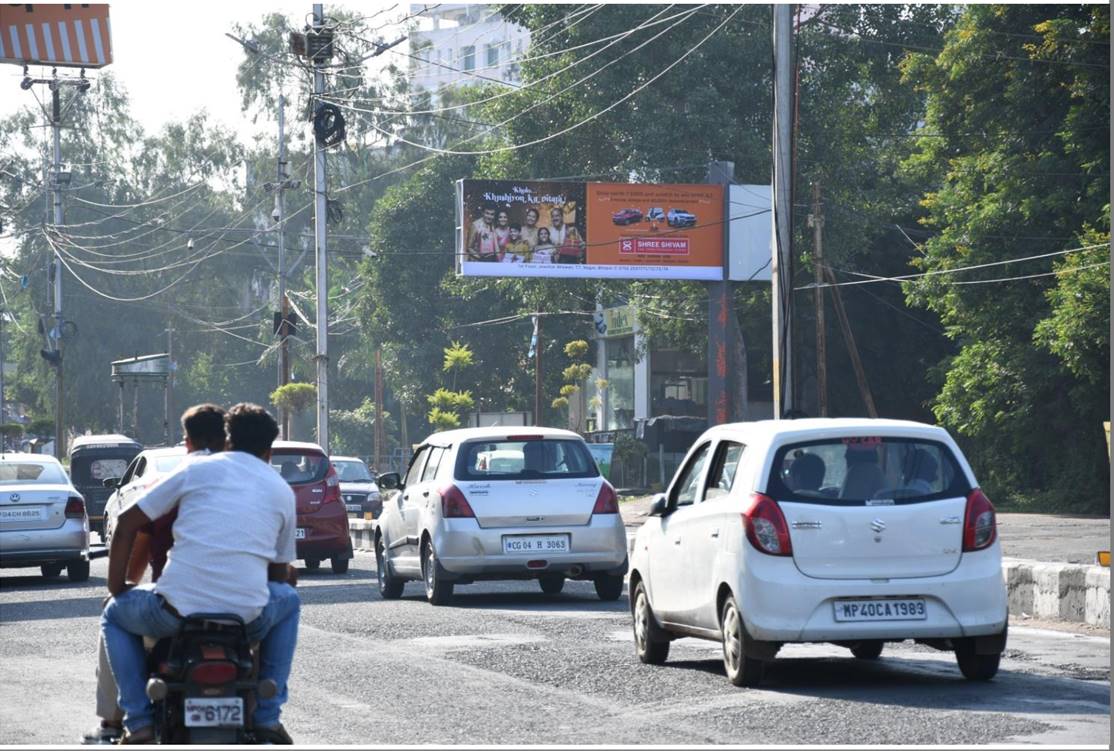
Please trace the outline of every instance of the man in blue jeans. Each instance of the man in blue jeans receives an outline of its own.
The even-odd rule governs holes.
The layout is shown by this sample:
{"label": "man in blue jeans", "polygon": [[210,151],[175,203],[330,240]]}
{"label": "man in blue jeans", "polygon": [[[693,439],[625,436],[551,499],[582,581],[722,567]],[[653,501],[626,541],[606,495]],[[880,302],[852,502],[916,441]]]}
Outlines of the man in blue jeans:
{"label": "man in blue jeans", "polygon": [[[297,638],[300,602],[293,585],[296,518],[293,490],[270,466],[271,445],[279,433],[276,421],[263,407],[246,403],[233,406],[226,415],[227,451],[181,465],[119,516],[109,555],[108,589],[111,595],[100,623],[112,672],[117,682],[126,733],[121,743],[143,744],[154,740],[153,708],[145,693],[147,673],[142,637],[164,638],[176,634],[183,616],[218,612],[239,615],[247,625],[248,639],[261,641],[260,678],[273,678],[279,689],[274,699],[259,699],[254,715],[255,736],[259,743],[293,743],[279,721]],[[176,508],[178,515],[173,527],[174,542],[165,568],[156,585],[132,586],[125,581],[126,566],[135,536],[142,527]]]}

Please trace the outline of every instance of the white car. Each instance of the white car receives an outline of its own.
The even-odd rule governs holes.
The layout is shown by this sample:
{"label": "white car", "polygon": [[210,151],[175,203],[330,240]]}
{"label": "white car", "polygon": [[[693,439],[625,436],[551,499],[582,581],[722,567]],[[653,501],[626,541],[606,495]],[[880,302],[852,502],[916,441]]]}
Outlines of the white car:
{"label": "white car", "polygon": [[60,462],[52,456],[39,454],[3,453],[0,457],[0,568],[39,567],[44,578],[55,578],[65,569],[70,582],[83,582],[89,578],[89,522],[83,497],[72,484]]}
{"label": "white car", "polygon": [[1008,612],[994,510],[954,440],[941,428],[915,422],[872,419],[803,419],[729,424],[708,429],[693,446],[665,494],[657,498],[633,545],[629,586],[637,655],[645,663],[659,664],[667,658],[670,641],[683,635],[722,641],[726,673],[734,685],[755,686],[783,643],[829,642],[848,647],[856,658],[877,659],[886,641],[912,640],[954,653],[965,678],[985,681],[995,676],[1006,640]]}
{"label": "white car", "polygon": [[377,481],[384,494],[383,510],[375,535],[379,592],[386,599],[400,598],[407,580],[423,580],[427,599],[436,606],[449,602],[455,585],[482,580],[537,579],[546,594],[559,594],[567,578],[592,580],[601,600],[617,600],[622,593],[627,566],[626,537],[614,490],[600,473],[581,436],[570,431],[544,428],[491,427],[446,431],[427,437],[415,454],[403,480],[397,472],[380,475]]}
{"label": "white car", "polygon": [[330,461],[339,478],[341,496],[348,513],[364,519],[366,513],[370,513],[373,519],[380,515],[382,508],[380,491],[374,475],[364,462],[357,457],[331,456]]}

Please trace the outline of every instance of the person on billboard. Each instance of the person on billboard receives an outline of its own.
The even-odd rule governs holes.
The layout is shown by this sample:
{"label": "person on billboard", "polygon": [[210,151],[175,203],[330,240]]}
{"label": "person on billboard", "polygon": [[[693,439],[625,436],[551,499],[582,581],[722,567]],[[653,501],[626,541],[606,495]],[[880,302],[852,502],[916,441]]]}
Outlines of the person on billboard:
{"label": "person on billboard", "polygon": [[559,207],[555,207],[550,210],[550,217],[551,225],[549,229],[550,240],[555,246],[560,247],[564,242],[567,228],[564,223],[564,211]]}
{"label": "person on billboard", "polygon": [[538,241],[533,250],[531,258],[531,262],[545,264],[552,263],[556,249],[550,240],[550,232],[549,228],[543,227],[537,228],[537,235]]}
{"label": "person on billboard", "polygon": [[510,232],[509,228],[510,224],[510,215],[508,209],[499,209],[497,213],[495,232],[499,248],[500,261],[502,258],[505,247],[509,239]]}
{"label": "person on billboard", "polygon": [[521,227],[520,237],[528,243],[532,250],[538,245],[538,228],[537,224],[540,217],[538,210],[533,207],[526,209],[525,220],[525,225]]}
{"label": "person on billboard", "polygon": [[478,261],[498,261],[500,251],[495,228],[496,207],[491,204],[484,204],[481,217],[474,221],[471,227],[471,236],[466,249],[469,260]]}
{"label": "person on billboard", "polygon": [[509,226],[509,233],[508,240],[504,248],[502,261],[506,263],[521,263],[530,262],[533,251],[528,243],[520,237],[521,227],[518,223],[511,223]]}
{"label": "person on billboard", "polygon": [[585,257],[586,245],[577,229],[574,225],[565,225],[564,240],[557,247],[557,263],[585,263]]}

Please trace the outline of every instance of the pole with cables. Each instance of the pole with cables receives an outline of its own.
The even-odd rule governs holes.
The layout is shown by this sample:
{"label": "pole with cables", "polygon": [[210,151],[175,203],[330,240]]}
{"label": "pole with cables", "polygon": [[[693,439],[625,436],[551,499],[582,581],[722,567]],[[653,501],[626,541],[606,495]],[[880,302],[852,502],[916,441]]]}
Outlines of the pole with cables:
{"label": "pole with cables", "polygon": [[[60,460],[65,456],[64,435],[64,380],[62,331],[64,322],[62,308],[62,265],[59,251],[55,248],[54,270],[54,318],[57,353],[56,378],[55,456]],[[53,135],[53,173],[52,177],[53,199],[53,224],[56,229],[63,223],[61,164],[61,132],[62,112],[59,83],[56,78],[51,82],[52,96],[51,124]]]}
{"label": "pole with cables", "polygon": [[791,167],[792,79],[792,5],[776,3],[773,7],[774,84],[773,173],[773,234],[771,276],[772,288],[772,327],[773,343],[772,372],[774,418],[778,419],[794,410],[792,361],[791,248]]}
{"label": "pole with cables", "polygon": [[[317,428],[317,439],[320,446],[329,453],[328,378],[328,325],[327,246],[326,225],[327,219],[326,158],[324,138],[315,133],[315,166],[314,173],[315,187],[314,218],[316,234],[316,287],[317,293],[316,326]],[[328,60],[325,54],[313,55],[314,69],[314,116],[323,105],[322,99],[325,89],[325,76],[323,66]],[[313,4],[313,32],[319,35],[324,24],[323,4]]]}

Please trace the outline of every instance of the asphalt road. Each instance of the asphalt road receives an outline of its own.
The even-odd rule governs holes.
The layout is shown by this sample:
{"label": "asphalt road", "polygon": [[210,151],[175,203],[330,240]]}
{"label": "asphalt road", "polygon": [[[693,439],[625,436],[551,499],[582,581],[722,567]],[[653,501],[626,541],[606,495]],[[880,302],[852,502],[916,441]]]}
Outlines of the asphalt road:
{"label": "asphalt road", "polygon": [[[561,596],[544,597],[533,582],[476,584],[461,588],[452,607],[434,608],[425,603],[415,582],[401,601],[383,602],[374,591],[374,557],[358,553],[347,576],[302,572],[303,620],[284,722],[297,742],[309,744],[880,744],[1110,744],[1109,635],[1013,626],[1001,673],[988,685],[963,681],[950,654],[907,643],[889,646],[877,663],[858,662],[844,649],[824,644],[784,647],[761,689],[735,689],[723,675],[718,644],[688,639],[675,642],[665,667],[642,666],[634,656],[627,602],[600,603],[590,584],[570,582]],[[46,583],[32,570],[0,570],[0,744],[72,744],[92,724],[96,630],[107,562],[99,559],[88,584]]]}

